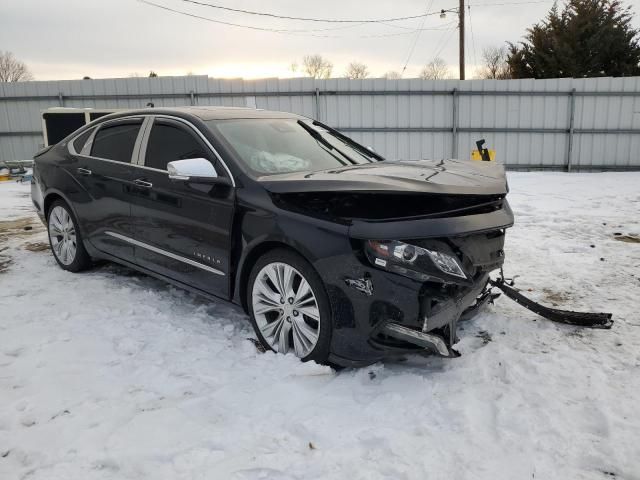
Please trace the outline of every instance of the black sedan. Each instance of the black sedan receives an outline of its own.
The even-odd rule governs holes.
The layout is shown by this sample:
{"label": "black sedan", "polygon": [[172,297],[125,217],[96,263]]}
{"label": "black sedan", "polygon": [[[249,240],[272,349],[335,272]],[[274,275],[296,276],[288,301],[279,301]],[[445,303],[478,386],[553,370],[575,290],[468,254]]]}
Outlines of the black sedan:
{"label": "black sedan", "polygon": [[488,273],[502,266],[505,229],[514,222],[506,197],[508,189],[503,169],[494,163],[450,160],[428,161],[389,161],[323,123],[292,114],[249,109],[210,107],[124,111],[100,118],[35,156],[32,201],[48,229],[53,256],[63,269],[76,272],[90,268],[95,258],[117,262],[211,298],[221,298],[241,305],[249,315],[257,336],[265,348],[311,360],[344,366],[369,364],[389,355],[420,351],[453,357],[457,321],[473,313],[487,298]]}

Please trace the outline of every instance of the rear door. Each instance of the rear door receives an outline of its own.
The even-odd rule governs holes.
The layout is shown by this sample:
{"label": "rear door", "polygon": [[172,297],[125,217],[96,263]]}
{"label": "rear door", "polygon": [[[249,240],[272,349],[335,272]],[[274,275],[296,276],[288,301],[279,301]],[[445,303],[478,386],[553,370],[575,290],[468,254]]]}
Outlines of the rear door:
{"label": "rear door", "polygon": [[230,239],[234,207],[234,188],[226,185],[208,185],[170,180],[167,171],[168,162],[181,159],[204,158],[210,161],[220,176],[228,175],[204,137],[190,123],[177,119],[155,117],[142,142],[139,161],[144,167],[136,179],[136,198],[132,207],[132,218],[136,226],[136,262],[144,267],[209,293],[226,298],[229,294],[229,277]]}
{"label": "rear door", "polygon": [[131,222],[131,206],[133,181],[139,169],[132,161],[138,155],[141,129],[143,117],[120,119],[102,124],[88,134],[80,135],[71,143],[70,148],[75,158],[70,171],[80,186],[88,192],[91,201],[74,204],[78,217],[84,228],[86,239],[97,249],[128,261],[134,261],[134,246],[123,238],[133,237],[134,233]]}

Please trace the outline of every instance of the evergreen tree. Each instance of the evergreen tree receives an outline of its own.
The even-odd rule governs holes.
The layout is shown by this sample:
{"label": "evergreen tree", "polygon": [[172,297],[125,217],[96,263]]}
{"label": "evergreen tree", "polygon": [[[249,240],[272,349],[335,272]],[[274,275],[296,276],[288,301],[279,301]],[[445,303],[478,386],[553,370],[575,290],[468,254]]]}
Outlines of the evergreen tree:
{"label": "evergreen tree", "polygon": [[517,44],[509,43],[508,64],[512,78],[544,78],[618,76],[640,75],[640,46],[638,42],[639,30],[632,27],[631,23],[633,16],[630,7],[623,7],[619,0],[569,0],[561,13],[555,3],[544,20],[528,29],[523,42]]}

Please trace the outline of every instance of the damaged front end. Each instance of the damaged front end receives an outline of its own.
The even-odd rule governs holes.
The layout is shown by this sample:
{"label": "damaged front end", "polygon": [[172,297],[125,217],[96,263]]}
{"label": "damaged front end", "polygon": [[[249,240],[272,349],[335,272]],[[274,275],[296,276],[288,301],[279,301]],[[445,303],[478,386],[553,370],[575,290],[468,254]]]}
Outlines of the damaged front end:
{"label": "damaged front end", "polygon": [[[503,169],[493,164],[479,167],[471,162],[447,161],[443,162],[380,162],[388,165],[346,168],[338,171],[314,173],[296,180],[289,177],[287,182],[270,181],[268,186],[275,204],[282,209],[348,226],[351,253],[317,261],[315,266],[327,284],[334,314],[333,353],[351,359],[364,355],[362,363],[374,361],[389,354],[425,351],[448,357],[458,356],[451,346],[457,341],[456,332],[458,320],[493,298],[486,290],[490,272],[501,268],[504,258],[505,230],[513,224],[513,215],[506,199],[508,189]],[[367,340],[367,347],[355,352],[353,346],[363,334]]]}
{"label": "damaged front end", "polygon": [[423,348],[443,356],[453,357],[458,355],[451,347],[457,340],[456,334],[458,321],[475,313],[480,306],[491,300],[491,293],[486,289],[490,272],[500,268],[504,260],[504,241],[506,224],[487,231],[445,237],[408,239],[401,241],[365,240],[366,257],[373,266],[420,281],[418,318],[391,319],[380,324],[374,333],[371,341],[382,348],[406,349]]}

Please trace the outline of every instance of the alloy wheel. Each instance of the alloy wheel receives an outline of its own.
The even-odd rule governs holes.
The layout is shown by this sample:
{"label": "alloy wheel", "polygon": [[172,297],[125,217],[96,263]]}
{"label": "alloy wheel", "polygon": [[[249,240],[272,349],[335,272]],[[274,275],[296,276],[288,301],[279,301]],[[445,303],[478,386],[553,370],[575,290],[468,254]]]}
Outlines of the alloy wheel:
{"label": "alloy wheel", "polygon": [[77,240],[75,228],[72,218],[66,209],[58,205],[51,210],[48,221],[48,228],[51,246],[56,258],[64,265],[70,265],[74,260],[76,256],[77,246]]}
{"label": "alloy wheel", "polygon": [[300,358],[304,358],[312,352],[318,341],[320,330],[320,313],[316,297],[309,283],[300,272],[286,263],[276,262],[268,264],[261,269],[254,282],[252,293],[252,306],[256,323],[263,337],[275,351],[285,354],[292,350]]}

